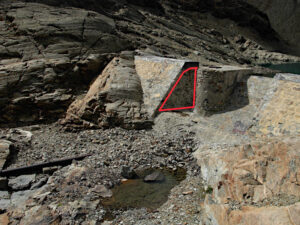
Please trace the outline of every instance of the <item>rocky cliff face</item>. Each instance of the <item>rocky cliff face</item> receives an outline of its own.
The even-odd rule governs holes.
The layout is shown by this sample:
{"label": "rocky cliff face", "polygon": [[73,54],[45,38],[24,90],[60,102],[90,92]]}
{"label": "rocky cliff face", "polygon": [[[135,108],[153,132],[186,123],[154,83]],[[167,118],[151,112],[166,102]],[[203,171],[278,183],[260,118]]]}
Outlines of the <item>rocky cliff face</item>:
{"label": "rocky cliff face", "polygon": [[293,53],[299,55],[300,53],[299,38],[300,40],[300,2],[297,0],[286,0],[288,1],[272,0],[265,1],[261,0],[248,0],[247,2],[252,5],[256,7],[267,15],[270,21],[272,27],[283,39],[291,45],[291,49],[294,48]]}
{"label": "rocky cliff face", "polygon": [[[278,1],[265,1],[219,0],[176,0],[172,1],[122,0],[19,0],[15,1],[1,0],[0,5],[0,127],[0,163],[0,224],[137,224],[204,224],[208,225],[255,224],[299,224],[300,206],[299,184],[300,84],[298,75],[278,74],[273,78],[265,77],[275,72],[257,66],[262,63],[300,62],[300,58],[277,51],[289,52],[286,41],[293,44],[299,34],[283,35],[283,31],[290,31],[296,22],[297,6],[295,11],[289,12],[295,1],[288,1],[285,6]],[[167,202],[156,210],[117,208],[107,207],[108,198],[114,194],[110,189],[121,183],[132,185],[136,180],[123,180],[141,175],[148,168],[155,169],[166,169],[187,178],[173,189]],[[197,94],[194,111],[159,112],[159,108],[178,80],[181,73],[190,67],[197,67],[198,73],[187,73],[188,78],[178,85],[166,107],[191,106],[194,86]],[[43,163],[29,168],[32,174],[13,177],[10,172],[27,173],[28,169],[13,169],[41,162],[47,162],[66,156],[72,165],[67,166],[66,159],[59,160],[61,166],[49,167]],[[150,200],[165,199],[167,195],[157,197],[151,188],[151,194],[141,196]],[[290,27],[285,27],[281,20],[291,15]],[[82,161],[74,161],[74,155],[85,153]],[[104,221],[113,215],[113,222]],[[268,8],[270,2],[274,3],[272,10]],[[10,126],[23,126],[16,130]],[[277,12],[280,7],[284,13]]]}
{"label": "rocky cliff face", "polygon": [[[85,2],[77,1],[41,1],[37,4],[32,1],[1,1],[0,6],[0,25],[1,29],[0,46],[0,120],[1,124],[32,123],[54,120],[62,115],[68,106],[78,95],[87,90],[90,83],[102,70],[114,56],[118,55],[121,51],[137,49],[156,55],[192,59],[203,64],[229,63],[236,64],[248,64],[299,60],[293,57],[267,51],[277,48],[280,44],[266,17],[254,8],[239,2],[236,6],[233,1],[226,4],[212,5],[206,1],[202,2],[196,1],[161,2],[157,1],[149,3],[142,1],[135,2],[127,1],[94,1]],[[211,17],[210,12],[219,17],[232,19],[227,21]],[[262,39],[261,35],[269,34],[269,39]],[[235,6],[241,9],[235,11]]]}

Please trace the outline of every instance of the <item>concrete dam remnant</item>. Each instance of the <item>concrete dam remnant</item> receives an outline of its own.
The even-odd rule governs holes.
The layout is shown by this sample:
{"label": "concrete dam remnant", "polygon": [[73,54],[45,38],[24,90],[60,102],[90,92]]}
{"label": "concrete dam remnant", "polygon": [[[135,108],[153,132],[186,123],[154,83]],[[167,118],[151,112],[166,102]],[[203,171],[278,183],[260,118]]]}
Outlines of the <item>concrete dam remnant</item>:
{"label": "concrete dam remnant", "polygon": [[[195,62],[186,60],[181,60],[150,56],[136,56],[135,61],[136,71],[140,78],[144,96],[143,97],[146,110],[149,116],[153,118],[159,113],[159,108],[167,97],[170,97],[163,108],[169,108],[184,107],[193,105],[193,95],[194,79],[192,71],[185,74],[180,78],[183,72],[189,68],[194,67],[198,67],[197,73],[196,90],[196,103],[194,109],[194,111],[200,114],[206,114],[206,112],[215,112],[223,110],[226,108],[227,101],[233,91],[236,84],[252,73],[250,69],[236,66],[199,66],[199,62]],[[180,80],[172,93],[168,96],[172,88],[179,78]]]}
{"label": "concrete dam remnant", "polygon": [[[148,56],[144,57],[136,56],[135,61],[136,71],[140,78],[144,96],[144,102],[146,110],[151,118],[156,116],[161,105],[182,73],[187,69],[191,67],[198,67],[200,63],[189,61],[158,57],[152,56]],[[182,77],[176,88],[170,97],[169,101],[166,103],[166,107],[169,108],[189,106],[193,105],[193,97],[194,77],[189,74]]]}
{"label": "concrete dam remnant", "polygon": [[236,85],[249,76],[252,70],[248,68],[233,66],[224,65],[217,67],[200,67],[198,73],[196,97],[196,104],[195,111],[200,114],[212,113],[220,111],[225,110],[230,96],[233,92]]}

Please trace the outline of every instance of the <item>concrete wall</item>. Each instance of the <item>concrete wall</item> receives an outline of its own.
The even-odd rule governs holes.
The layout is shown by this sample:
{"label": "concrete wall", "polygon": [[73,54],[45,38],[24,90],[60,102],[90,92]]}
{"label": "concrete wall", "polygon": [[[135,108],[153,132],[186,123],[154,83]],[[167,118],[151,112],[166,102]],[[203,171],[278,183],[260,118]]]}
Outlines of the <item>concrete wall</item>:
{"label": "concrete wall", "polygon": [[232,66],[223,66],[221,67],[202,67],[198,70],[196,107],[195,106],[195,111],[200,114],[204,115],[220,111],[225,110],[229,99],[235,88],[237,83],[246,77],[251,71],[250,69]]}

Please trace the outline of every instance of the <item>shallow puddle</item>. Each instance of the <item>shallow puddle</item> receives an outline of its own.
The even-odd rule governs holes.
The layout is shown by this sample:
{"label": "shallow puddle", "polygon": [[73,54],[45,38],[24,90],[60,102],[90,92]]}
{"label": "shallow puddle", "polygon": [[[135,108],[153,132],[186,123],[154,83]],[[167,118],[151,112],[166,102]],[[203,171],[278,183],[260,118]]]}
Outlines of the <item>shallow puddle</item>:
{"label": "shallow puddle", "polygon": [[125,181],[120,185],[116,186],[112,189],[113,193],[113,198],[102,200],[102,204],[108,211],[119,210],[124,210],[132,208],[146,208],[150,210],[154,210],[161,206],[165,202],[166,202],[171,189],[181,181],[185,179],[186,175],[186,171],[183,169],[179,169],[175,172],[167,170],[159,170],[164,174],[165,178],[163,182],[153,182],[147,183],[143,181],[143,178],[156,170],[148,170],[143,172],[139,179],[134,179]]}

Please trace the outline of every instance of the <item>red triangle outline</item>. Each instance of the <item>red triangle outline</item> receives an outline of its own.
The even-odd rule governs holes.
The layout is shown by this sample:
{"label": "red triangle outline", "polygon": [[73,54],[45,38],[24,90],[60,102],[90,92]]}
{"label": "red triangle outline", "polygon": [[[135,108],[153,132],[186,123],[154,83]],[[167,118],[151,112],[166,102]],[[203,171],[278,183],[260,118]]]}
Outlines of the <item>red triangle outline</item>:
{"label": "red triangle outline", "polygon": [[[180,76],[172,88],[168,95],[165,99],[160,108],[159,107],[159,112],[169,111],[185,109],[191,109],[195,108],[196,92],[197,73],[198,68],[199,67],[191,67],[182,72]],[[184,74],[191,70],[195,70],[194,75],[194,83],[193,100],[193,105],[191,106],[185,107],[171,108],[167,109],[163,109],[164,106],[174,90]]]}

